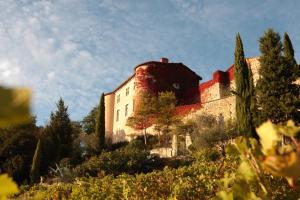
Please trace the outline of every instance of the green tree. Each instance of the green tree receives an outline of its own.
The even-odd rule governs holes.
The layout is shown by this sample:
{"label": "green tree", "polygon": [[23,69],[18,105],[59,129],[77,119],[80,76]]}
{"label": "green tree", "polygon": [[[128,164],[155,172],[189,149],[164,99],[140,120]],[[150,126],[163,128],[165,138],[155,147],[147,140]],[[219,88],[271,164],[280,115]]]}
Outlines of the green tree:
{"label": "green tree", "polygon": [[[297,110],[300,110],[300,102],[299,98],[300,94],[300,85],[298,85],[294,83],[295,81],[300,79],[300,67],[297,63],[294,57],[294,51],[293,46],[288,34],[284,32],[283,51],[287,68],[289,69],[287,70],[291,70],[290,85],[289,91],[294,94],[292,100],[291,98],[289,103],[294,105]],[[295,122],[299,123],[300,121],[300,113],[298,112],[296,112],[292,114],[292,118]],[[298,99],[297,97],[298,95]]]}
{"label": "green tree", "polygon": [[249,69],[246,61],[244,55],[243,45],[239,33],[236,36],[235,58],[234,79],[235,77],[236,88],[235,92],[236,96],[236,113],[238,132],[248,136],[252,135],[251,131],[253,130],[252,127],[252,119],[250,110],[251,104],[250,84],[249,79]]}
{"label": "green tree", "polygon": [[[6,128],[10,126],[30,121],[31,117],[30,116],[30,91],[26,89],[9,89],[0,87],[0,128]],[[6,199],[10,195],[17,194],[19,191],[16,183],[9,177],[5,174],[0,174],[0,199]]]}
{"label": "green tree", "polygon": [[[174,93],[172,92],[160,92],[157,99],[156,114],[156,118],[155,123],[157,128],[158,127],[162,134],[164,141],[164,142],[167,147],[169,140],[170,142],[171,131],[172,133],[172,127],[178,120],[176,116],[174,114],[176,107],[176,98]],[[178,141],[178,135],[176,134],[171,136],[175,137],[173,139],[174,141]],[[176,146],[179,144],[172,144]]]}
{"label": "green tree", "polygon": [[145,145],[147,145],[147,128],[153,124],[153,120],[155,115],[156,101],[155,99],[156,97],[148,93],[142,93],[141,96],[141,100],[139,105],[138,108],[135,108],[134,116],[128,117],[126,124],[127,126],[131,127],[136,130],[140,130],[143,132]]}
{"label": "green tree", "polygon": [[36,137],[38,129],[35,124],[35,120],[36,119],[32,118],[31,122],[25,124],[12,126],[4,129],[0,129],[0,171],[8,173],[13,179],[19,183],[29,181],[30,170],[33,154],[34,156],[34,151],[37,141]]}
{"label": "green tree", "polygon": [[98,144],[99,146],[99,151],[101,152],[104,147],[105,143],[105,106],[104,97],[104,93],[102,93],[98,108],[98,110],[96,120],[96,128],[95,132],[99,142]]}
{"label": "green tree", "polygon": [[57,147],[57,151],[53,152],[53,154],[57,154],[55,156],[54,162],[58,161],[62,158],[68,157],[70,156],[72,152],[73,132],[72,128],[72,124],[69,117],[68,111],[68,107],[66,107],[62,98],[61,97],[57,104],[57,109],[54,114],[52,111],[50,118],[50,124],[46,126],[45,130],[46,134],[50,136],[52,141]]}
{"label": "green tree", "polygon": [[82,127],[83,131],[87,134],[90,134],[95,133],[96,122],[96,118],[99,105],[98,107],[98,105],[92,108],[92,109],[86,117],[84,117],[81,123],[82,123]]}
{"label": "green tree", "polygon": [[[297,63],[294,57],[294,51],[293,46],[288,34],[286,33],[284,33],[283,50],[284,55],[287,60],[291,66],[293,66],[297,65]],[[296,75],[297,74],[293,75],[296,76]],[[294,76],[293,78],[295,78]]]}
{"label": "green tree", "polygon": [[40,167],[42,147],[41,146],[42,144],[41,139],[39,139],[36,147],[32,163],[30,174],[31,183],[33,183],[37,181],[40,175]]}
{"label": "green tree", "polygon": [[287,58],[282,55],[282,44],[280,40],[280,35],[269,28],[264,34],[264,36],[259,39],[260,45],[261,56],[259,60],[261,65],[259,72],[260,77],[257,83],[257,87],[258,105],[260,108],[260,117],[261,121],[265,121],[269,118],[273,123],[277,123],[286,121],[289,119],[293,119],[299,121],[299,112],[296,104],[298,100],[299,96],[299,91],[294,83],[294,68],[289,61],[294,52],[287,48],[285,49]]}
{"label": "green tree", "polygon": [[252,70],[249,70],[249,80],[250,86],[249,90],[250,98],[250,110],[252,123],[251,130],[252,136],[254,136],[257,140],[258,138],[258,136],[256,132],[256,127],[259,126],[259,120],[257,104],[257,97],[255,89],[254,80]]}

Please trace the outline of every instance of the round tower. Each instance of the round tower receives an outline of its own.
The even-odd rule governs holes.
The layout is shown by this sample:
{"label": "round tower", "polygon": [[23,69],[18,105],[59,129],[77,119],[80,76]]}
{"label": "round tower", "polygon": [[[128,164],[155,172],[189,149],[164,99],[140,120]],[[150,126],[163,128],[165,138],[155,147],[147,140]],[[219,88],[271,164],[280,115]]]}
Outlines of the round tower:
{"label": "round tower", "polygon": [[145,94],[154,94],[153,88],[153,84],[152,84],[155,80],[153,76],[151,73],[151,64],[144,64],[137,66],[135,69],[135,94],[134,107],[135,107],[134,111],[137,111],[141,102],[142,96]]}
{"label": "round tower", "polygon": [[152,61],[148,62],[138,65],[135,69],[135,84],[136,88],[135,97],[135,112],[139,107],[139,106],[143,93],[157,95],[159,92],[168,91],[174,92],[177,100],[177,105],[183,105],[196,103],[200,103],[199,86],[199,80],[201,80],[201,77],[187,67],[181,63],[170,63],[167,58],[161,58],[160,61]]}

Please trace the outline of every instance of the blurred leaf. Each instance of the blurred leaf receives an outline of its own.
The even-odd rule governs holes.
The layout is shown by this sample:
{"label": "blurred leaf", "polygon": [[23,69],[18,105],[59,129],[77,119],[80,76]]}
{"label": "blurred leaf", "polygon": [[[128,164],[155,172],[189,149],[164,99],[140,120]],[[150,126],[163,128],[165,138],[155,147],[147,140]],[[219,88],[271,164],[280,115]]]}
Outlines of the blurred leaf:
{"label": "blurred leaf", "polygon": [[261,148],[257,140],[253,138],[250,138],[249,141],[251,149],[250,147],[250,149],[254,156],[257,157],[262,155]]}
{"label": "blurred leaf", "polygon": [[221,191],[217,193],[217,198],[215,199],[226,200],[233,200],[233,193],[231,192]]}
{"label": "blurred leaf", "polygon": [[268,192],[267,191],[265,186],[260,182],[259,181],[259,185],[261,189],[261,191],[262,191],[264,196],[266,196]]}
{"label": "blurred leaf", "polygon": [[13,124],[19,123],[26,122],[30,120],[30,90],[26,89],[8,89],[0,87],[0,127],[6,127]]}
{"label": "blurred leaf", "polygon": [[300,178],[300,157],[298,153],[294,152],[291,152],[284,155],[276,156],[266,156],[266,157],[263,162],[265,168],[273,174],[279,176],[283,176],[289,178],[296,179]]}
{"label": "blurred leaf", "polygon": [[282,126],[279,126],[279,129],[282,134],[289,137],[293,137],[297,136],[297,135],[300,131],[300,127],[297,127],[293,121],[291,120],[289,120],[286,125]]}
{"label": "blurred leaf", "polygon": [[6,199],[8,195],[17,194],[19,191],[16,183],[14,183],[12,179],[6,174],[2,174],[4,175],[0,175],[0,198],[1,200],[5,200]]}
{"label": "blurred leaf", "polygon": [[230,144],[226,147],[225,152],[226,150],[226,155],[235,156],[239,156],[240,154],[236,146],[237,145],[231,144]]}
{"label": "blurred leaf", "polygon": [[237,147],[237,148],[241,154],[242,154],[247,151],[248,151],[248,147],[249,148],[247,144],[247,139],[243,137],[238,137],[235,139],[235,143]]}
{"label": "blurred leaf", "polygon": [[249,183],[251,181],[255,178],[256,175],[255,174],[253,171],[253,170],[250,165],[246,162],[245,161],[241,163],[238,169],[238,173],[239,173],[241,177],[243,177],[244,180]]}
{"label": "blurred leaf", "polygon": [[257,197],[255,193],[254,192],[250,192],[249,197],[246,199],[253,200],[261,200],[261,198]]}
{"label": "blurred leaf", "polygon": [[260,142],[262,146],[262,152],[266,155],[274,155],[275,151],[275,147],[277,143],[278,142],[282,139],[281,138],[279,135],[275,125],[273,125],[271,121],[268,121],[264,123],[259,127],[257,128],[257,132],[260,138]]}
{"label": "blurred leaf", "polygon": [[223,184],[224,184],[224,188],[228,188],[230,185],[235,179],[236,178],[234,173],[228,174],[226,171],[224,177],[222,180]]}

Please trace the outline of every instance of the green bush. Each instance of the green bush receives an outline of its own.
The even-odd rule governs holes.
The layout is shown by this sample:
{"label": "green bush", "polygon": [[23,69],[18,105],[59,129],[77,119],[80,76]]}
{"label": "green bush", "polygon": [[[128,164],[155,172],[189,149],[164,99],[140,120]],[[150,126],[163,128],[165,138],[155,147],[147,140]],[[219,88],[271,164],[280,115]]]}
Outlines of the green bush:
{"label": "green bush", "polygon": [[193,154],[193,155],[197,162],[210,161],[215,161],[219,159],[220,157],[221,159],[221,154],[218,149],[214,148],[204,148],[194,153]]}
{"label": "green bush", "polygon": [[161,164],[160,159],[154,156],[150,155],[148,151],[144,149],[144,144],[138,140],[134,140],[124,147],[110,152],[103,152],[101,155],[92,157],[88,160],[75,168],[74,171],[77,176],[96,176],[100,173],[104,172],[106,174],[118,175],[122,173],[134,174],[144,172],[144,173],[152,171],[155,169],[163,168]]}
{"label": "green bush", "polygon": [[7,173],[19,184],[29,182],[30,178],[29,177],[32,160],[37,141],[36,135],[38,130],[35,124],[35,119],[31,119],[33,120],[29,123],[20,125],[12,126],[8,128],[4,129],[0,129],[0,173]]}
{"label": "green bush", "polygon": [[127,141],[123,141],[121,142],[114,143],[108,142],[106,142],[106,148],[105,146],[106,151],[114,151],[123,147],[124,147],[130,143]]}
{"label": "green bush", "polygon": [[211,148],[218,144],[223,147],[226,142],[227,141],[234,138],[238,136],[236,133],[236,125],[234,121],[230,120],[224,122],[223,116],[216,117],[213,115],[207,114],[198,115],[194,120],[187,123],[189,127],[189,133],[192,139],[192,145],[188,147],[191,152],[196,152],[204,148]]}
{"label": "green bush", "polygon": [[65,183],[53,184],[47,187],[39,185],[34,186],[27,192],[18,198],[23,199],[37,198],[44,199],[106,199],[166,199],[170,198],[183,199],[200,199],[212,197],[217,187],[218,171],[219,164],[215,165],[206,165],[200,164],[196,165],[192,165],[188,167],[181,167],[177,169],[166,168],[161,171],[157,171],[145,174],[134,175],[123,174],[114,178],[114,177],[110,175],[102,178],[81,178],[71,184]]}
{"label": "green bush", "polygon": [[[198,161],[193,164],[175,169],[167,167],[160,171],[155,171],[150,173],[134,175],[124,174],[117,176],[110,175],[100,177],[78,178],[72,183],[58,183],[46,186],[44,185],[36,185],[29,190],[18,197],[20,199],[76,199],[163,199],[176,199],[180,200],[191,199],[210,199],[214,197],[221,183],[219,180],[225,177],[229,173],[235,171],[238,166],[237,160],[232,157],[222,157],[216,161]],[[273,177],[267,174],[266,184],[271,186],[272,190],[270,199],[298,199],[293,197],[299,196],[297,192],[288,187],[288,184],[281,178]]]}

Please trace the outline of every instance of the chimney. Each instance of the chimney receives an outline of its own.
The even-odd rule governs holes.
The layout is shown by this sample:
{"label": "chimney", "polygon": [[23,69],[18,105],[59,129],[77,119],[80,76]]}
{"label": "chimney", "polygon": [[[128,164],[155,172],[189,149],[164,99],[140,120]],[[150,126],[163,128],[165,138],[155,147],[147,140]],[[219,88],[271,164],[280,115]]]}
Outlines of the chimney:
{"label": "chimney", "polygon": [[168,63],[169,59],[168,61],[168,58],[166,58],[162,57],[161,59],[160,57],[160,62],[164,63]]}

